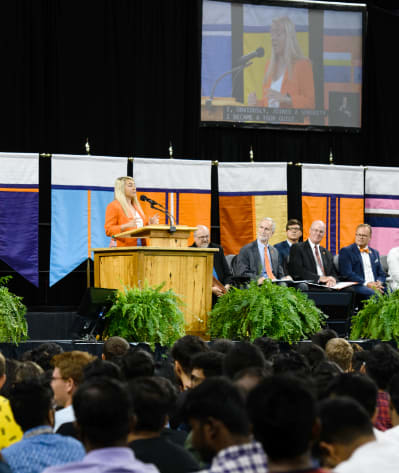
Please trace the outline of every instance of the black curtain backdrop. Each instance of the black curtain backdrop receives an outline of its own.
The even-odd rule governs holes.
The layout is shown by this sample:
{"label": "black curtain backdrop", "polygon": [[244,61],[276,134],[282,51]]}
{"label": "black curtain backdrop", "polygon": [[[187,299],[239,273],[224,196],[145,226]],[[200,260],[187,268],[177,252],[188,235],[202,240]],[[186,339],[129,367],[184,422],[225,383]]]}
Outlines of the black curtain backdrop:
{"label": "black curtain backdrop", "polygon": [[[1,109],[0,120],[0,151],[83,154],[85,140],[89,139],[92,155],[167,157],[171,140],[176,158],[201,159],[224,161],[248,161],[251,145],[256,161],[274,161],[328,163],[332,151],[335,164],[395,166],[397,161],[397,136],[399,104],[395,55],[399,28],[399,15],[395,1],[377,0],[367,2],[368,18],[365,54],[363,110],[363,129],[359,132],[305,131],[199,127],[200,106],[201,0],[1,0],[0,5],[0,56],[2,66],[0,76]],[[85,264],[52,288],[48,288],[50,229],[50,160],[44,156],[40,161],[40,287],[36,289],[10,270],[4,263],[0,263],[0,275],[10,273],[14,275],[10,288],[25,298],[29,306],[76,306],[79,302],[86,284]],[[288,210],[290,217],[300,217],[300,168],[291,166],[288,175],[290,190]],[[217,193],[214,186],[213,196],[212,235],[217,242],[218,234]],[[213,186],[217,185],[217,174],[214,167],[212,177]]]}

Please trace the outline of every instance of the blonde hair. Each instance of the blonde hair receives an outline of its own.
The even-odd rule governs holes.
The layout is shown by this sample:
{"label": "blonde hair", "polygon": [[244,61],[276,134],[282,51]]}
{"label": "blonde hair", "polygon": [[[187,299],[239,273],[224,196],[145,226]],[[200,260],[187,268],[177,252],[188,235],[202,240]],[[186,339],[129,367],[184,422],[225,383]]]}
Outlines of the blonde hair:
{"label": "blonde hair", "polygon": [[[284,61],[288,68],[288,73],[289,77],[292,77],[293,67],[294,63],[298,60],[305,59],[297,39],[295,25],[289,17],[285,16],[279,18],[273,19],[272,24],[279,26],[282,28],[285,34],[285,44],[283,56]],[[264,83],[268,81],[271,76],[273,78],[276,71],[277,63],[277,58],[273,47],[269,66],[265,74]]]}
{"label": "blonde hair", "polygon": [[[135,182],[133,178],[128,176],[124,176],[116,179],[114,187],[114,198],[120,203],[123,210],[126,216],[130,218],[129,206],[126,198],[125,191],[125,182],[130,181]],[[133,199],[133,205],[137,208],[143,213],[143,211],[139,202],[136,193]]]}

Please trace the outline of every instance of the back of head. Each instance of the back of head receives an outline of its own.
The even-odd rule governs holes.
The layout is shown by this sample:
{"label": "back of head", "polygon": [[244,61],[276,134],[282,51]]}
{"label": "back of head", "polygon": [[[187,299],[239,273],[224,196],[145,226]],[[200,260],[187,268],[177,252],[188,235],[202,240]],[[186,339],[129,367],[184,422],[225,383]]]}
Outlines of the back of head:
{"label": "back of head", "polygon": [[395,373],[399,372],[399,353],[387,343],[379,343],[373,347],[369,354],[366,364],[366,372],[376,383],[379,389],[386,390],[391,379]]}
{"label": "back of head", "polygon": [[125,444],[129,430],[129,421],[131,414],[131,400],[126,386],[117,380],[109,378],[102,377],[100,378],[92,378],[82,383],[78,388],[73,397],[73,406],[80,435],[84,444],[89,445],[93,448],[102,448]]}
{"label": "back of head", "polygon": [[130,346],[128,342],[123,338],[118,336],[114,336],[109,338],[104,342],[103,349],[104,358],[109,361],[114,361],[112,360],[116,358],[120,358],[126,354],[129,350]]}
{"label": "back of head", "polygon": [[223,372],[223,362],[225,355],[219,352],[210,350],[205,352],[201,352],[194,355],[192,359],[191,364],[192,369],[202,369],[205,377],[206,378],[213,376],[221,376]]}
{"label": "back of head", "polygon": [[155,366],[155,362],[151,354],[144,350],[135,348],[130,350],[124,355],[120,361],[120,366],[124,375],[126,380],[144,376],[151,376],[154,374]]}
{"label": "back of head", "polygon": [[237,387],[228,379],[220,377],[213,377],[206,380],[195,388],[188,391],[183,407],[183,414],[186,420],[193,419],[205,422],[210,417],[219,420],[231,434],[245,435],[249,435],[249,422],[246,411],[244,399]]}
{"label": "back of head", "polygon": [[364,350],[360,351],[354,351],[354,353],[352,359],[352,369],[357,372],[359,372],[366,366],[368,359],[369,355],[369,351],[367,350]]}
{"label": "back of head", "polygon": [[36,363],[32,361],[24,361],[19,364],[16,369],[15,376],[15,381],[16,383],[33,378],[40,378],[44,374],[44,370]]}
{"label": "back of head", "polygon": [[290,376],[272,376],[265,379],[249,393],[247,404],[250,419],[253,426],[253,431],[256,439],[261,442],[267,455],[271,460],[276,461],[294,458],[307,452],[310,448],[313,428],[316,416],[316,402],[312,394],[302,381]]}
{"label": "back of head", "polygon": [[211,341],[210,349],[213,351],[219,352],[225,354],[229,352],[233,347],[235,343],[231,340],[227,339],[215,339],[212,343]]}
{"label": "back of head", "polygon": [[318,345],[312,342],[308,342],[306,343],[302,343],[298,345],[297,350],[300,354],[304,356],[309,364],[312,370],[322,361],[327,361],[327,356],[324,350]]}
{"label": "back of head", "polygon": [[263,354],[265,359],[270,361],[272,357],[280,353],[280,349],[279,345],[277,341],[269,337],[259,337],[254,340],[253,344],[259,347]]}
{"label": "back of head", "polygon": [[301,377],[310,375],[310,366],[305,357],[301,354],[293,350],[286,353],[281,353],[273,358],[273,368],[274,374],[290,374]]}
{"label": "back of head", "polygon": [[373,436],[373,429],[370,417],[366,410],[354,399],[345,397],[333,398],[322,400],[319,405],[319,415],[322,427],[320,437],[320,441],[324,441],[330,443],[344,444],[348,445],[357,443],[361,437]]}
{"label": "back of head", "polygon": [[334,378],[328,387],[328,390],[330,397],[341,397],[343,396],[355,399],[368,413],[370,418],[372,418],[375,412],[377,400],[378,389],[374,381],[367,376],[356,373],[342,373]]}
{"label": "back of head", "polygon": [[337,332],[333,329],[327,328],[328,329],[323,329],[316,333],[311,337],[312,342],[319,346],[324,350],[328,341],[333,338],[337,338],[338,336]]}
{"label": "back of head", "polygon": [[52,360],[52,364],[54,368],[58,368],[60,372],[63,379],[67,379],[71,378],[77,386],[83,379],[83,370],[86,365],[96,359],[96,357],[86,352],[76,350],[74,351],[66,352],[55,355]]}
{"label": "back of head", "polygon": [[5,373],[6,375],[6,360],[3,354],[0,351],[0,377],[2,377]]}
{"label": "back of head", "polygon": [[36,363],[41,366],[44,371],[50,370],[52,368],[51,361],[54,356],[64,351],[62,347],[58,344],[54,342],[46,342],[41,344],[36,348],[32,350],[30,359]]}
{"label": "back of head", "polygon": [[129,382],[129,390],[132,398],[136,420],[134,428],[135,432],[160,432],[165,425],[167,417],[174,407],[177,397],[177,392],[171,382],[164,378],[156,377],[149,377],[137,378]]}
{"label": "back of head", "polygon": [[189,374],[191,370],[191,360],[193,356],[197,353],[202,352],[210,350],[209,349],[206,343],[200,338],[196,336],[192,335],[186,335],[175,342],[171,350],[171,354],[174,360],[178,362],[185,373]]}
{"label": "back of head", "polygon": [[317,399],[320,400],[326,398],[328,395],[328,387],[330,383],[337,376],[344,372],[335,362],[327,361],[322,361],[315,367],[313,371],[312,376],[317,392]]}
{"label": "back of head", "polygon": [[86,365],[83,370],[83,376],[84,380],[95,377],[107,377],[115,379],[122,381],[123,378],[121,370],[118,365],[112,362],[106,360],[96,359]]}
{"label": "back of head", "polygon": [[259,367],[263,368],[265,365],[265,359],[260,349],[256,346],[248,342],[241,341],[234,344],[234,346],[226,355],[223,362],[223,370],[225,375],[232,379],[238,372],[248,367]]}
{"label": "back of head", "polygon": [[42,425],[49,425],[49,412],[52,406],[53,393],[49,384],[43,382],[39,379],[35,378],[31,378],[15,384],[11,389],[9,398],[11,407],[16,421],[21,427],[24,432],[32,428]]}
{"label": "back of head", "polygon": [[353,350],[349,342],[342,338],[331,338],[327,343],[325,348],[328,359],[337,363],[344,371],[348,371],[351,367],[352,358],[353,354]]}

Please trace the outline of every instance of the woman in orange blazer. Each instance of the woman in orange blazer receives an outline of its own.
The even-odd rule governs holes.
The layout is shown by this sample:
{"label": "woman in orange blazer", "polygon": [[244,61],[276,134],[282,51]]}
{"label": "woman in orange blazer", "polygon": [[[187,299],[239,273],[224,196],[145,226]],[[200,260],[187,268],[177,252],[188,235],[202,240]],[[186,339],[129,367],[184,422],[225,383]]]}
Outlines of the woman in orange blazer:
{"label": "woman in orange blazer", "polygon": [[311,61],[303,55],[297,40],[295,26],[288,17],[281,17],[272,20],[271,31],[272,51],[270,60],[266,65],[263,83],[263,98],[258,101],[255,92],[250,93],[248,97],[248,105],[253,106],[258,106],[280,108],[314,109],[315,103],[314,81]]}
{"label": "woman in orange blazer", "polygon": [[[140,228],[148,224],[158,224],[158,215],[148,218],[145,215],[137,198],[136,191],[136,187],[134,179],[130,177],[120,177],[116,179],[114,193],[115,199],[107,206],[105,218],[105,229],[106,235],[111,237],[115,234],[123,232],[130,229]],[[137,246],[137,238],[116,238],[117,247],[124,246]]]}

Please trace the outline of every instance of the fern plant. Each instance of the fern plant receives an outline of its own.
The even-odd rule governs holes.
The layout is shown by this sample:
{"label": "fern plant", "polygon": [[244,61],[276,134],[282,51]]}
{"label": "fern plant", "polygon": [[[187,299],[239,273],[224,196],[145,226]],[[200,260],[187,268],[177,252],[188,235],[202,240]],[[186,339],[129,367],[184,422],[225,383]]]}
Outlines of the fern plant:
{"label": "fern plant", "polygon": [[129,341],[149,343],[153,349],[158,342],[161,346],[170,346],[185,334],[183,313],[180,308],[183,304],[180,298],[171,290],[162,292],[163,284],[153,289],[146,284],[144,288],[125,288],[114,295],[113,305],[105,316],[109,321],[105,332],[106,336],[121,336]]}
{"label": "fern plant", "polygon": [[394,292],[381,295],[377,293],[371,298],[365,302],[363,308],[356,315],[352,317],[351,335],[351,339],[368,338],[386,341],[392,340],[399,341],[399,290]]}
{"label": "fern plant", "polygon": [[210,314],[208,320],[210,334],[212,338],[247,339],[253,340],[261,336],[267,336],[281,341],[294,342],[306,338],[320,330],[321,326],[327,317],[315,305],[305,294],[292,288],[277,285],[266,280],[260,287],[254,280],[244,289],[231,288],[229,292],[219,299]]}
{"label": "fern plant", "polygon": [[27,330],[28,332],[27,322],[25,316],[27,311],[26,307],[22,302],[22,298],[10,292],[6,285],[11,278],[11,276],[0,277],[0,342],[12,342],[17,345],[19,342],[27,339]]}

